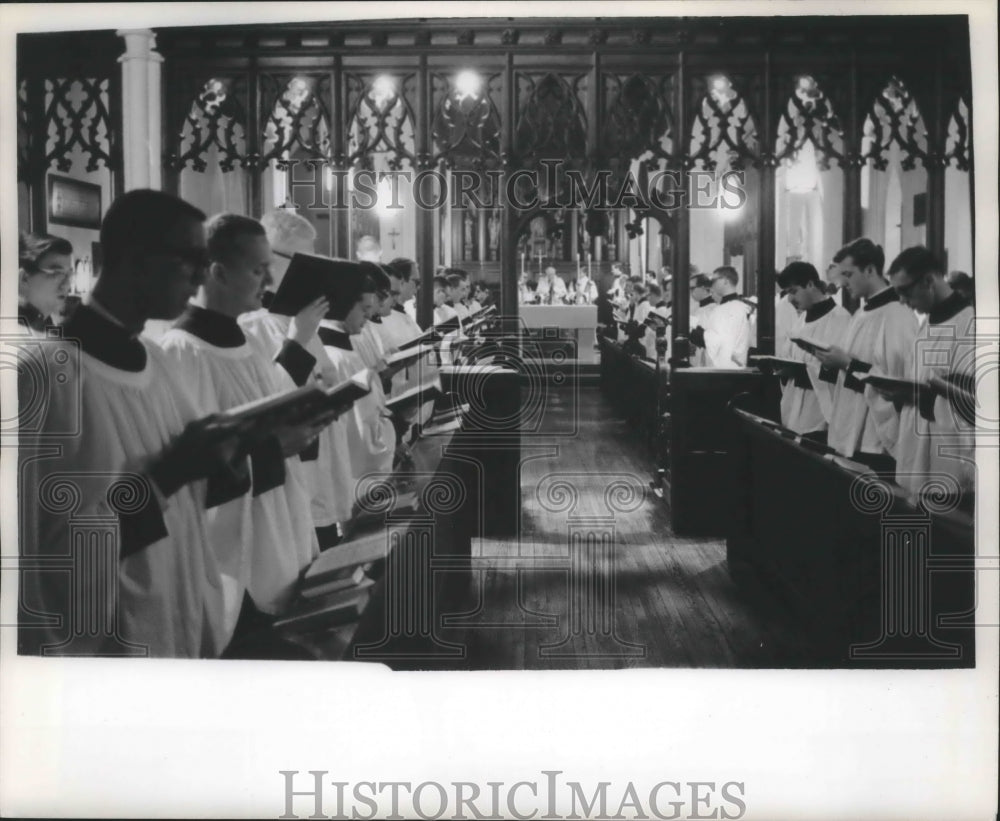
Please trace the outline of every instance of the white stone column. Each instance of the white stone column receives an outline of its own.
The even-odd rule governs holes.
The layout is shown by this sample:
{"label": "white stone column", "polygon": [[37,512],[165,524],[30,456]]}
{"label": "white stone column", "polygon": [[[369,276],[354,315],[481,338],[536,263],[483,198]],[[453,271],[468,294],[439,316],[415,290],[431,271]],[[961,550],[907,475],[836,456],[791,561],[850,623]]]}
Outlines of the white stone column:
{"label": "white stone column", "polygon": [[124,39],[126,52],[117,60],[122,64],[124,190],[140,188],[161,189],[161,64],[164,58],[155,51],[155,33],[147,29],[119,30],[116,34]]}

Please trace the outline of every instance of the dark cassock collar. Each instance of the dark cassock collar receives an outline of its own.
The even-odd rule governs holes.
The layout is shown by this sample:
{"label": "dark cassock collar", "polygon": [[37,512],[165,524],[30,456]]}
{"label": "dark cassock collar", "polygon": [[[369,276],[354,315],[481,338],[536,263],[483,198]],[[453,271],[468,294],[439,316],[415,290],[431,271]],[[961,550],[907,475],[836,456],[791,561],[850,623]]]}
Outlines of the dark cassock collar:
{"label": "dark cassock collar", "polygon": [[454,308],[455,304],[453,300],[446,300],[444,304],[445,305],[449,307]]}
{"label": "dark cassock collar", "polygon": [[406,313],[405,308],[397,303],[392,306],[392,310],[401,313]]}
{"label": "dark cassock collar", "polygon": [[864,310],[869,311],[883,307],[893,302],[899,302],[898,295],[894,288],[890,286],[885,289],[866,301]]}
{"label": "dark cassock collar", "polygon": [[733,301],[742,300],[742,298],[739,294],[735,293],[731,293],[726,295],[722,297],[719,304],[725,304]]}
{"label": "dark cassock collar", "polygon": [[265,291],[261,298],[261,304],[263,309],[269,310],[272,303],[275,297],[275,293],[271,291]]}
{"label": "dark cassock collar", "polygon": [[83,351],[89,355],[110,366],[124,371],[139,372],[145,370],[147,357],[144,345],[123,327],[102,316],[88,305],[84,304],[78,307],[63,327],[64,338],[78,340]]}
{"label": "dark cassock collar", "polygon": [[935,325],[945,322],[951,319],[969,305],[969,302],[956,291],[953,291],[947,298],[933,307],[928,314],[928,320],[930,324]]}
{"label": "dark cassock collar", "polygon": [[805,311],[805,322],[809,323],[814,322],[826,315],[834,308],[836,304],[832,298],[827,298],[816,303]]}
{"label": "dark cassock collar", "polygon": [[19,304],[18,311],[18,318],[19,324],[23,325],[32,330],[43,332],[48,328],[54,326],[49,317],[45,317],[37,308],[29,303]]}
{"label": "dark cassock collar", "polygon": [[354,349],[349,336],[346,332],[341,331],[331,328],[320,326],[317,332],[320,340],[324,346],[335,347],[352,352]]}
{"label": "dark cassock collar", "polygon": [[211,345],[221,348],[236,348],[245,344],[246,339],[235,318],[230,317],[213,310],[194,305],[188,305],[184,312],[173,327],[187,332]]}
{"label": "dark cassock collar", "polygon": [[661,300],[655,304],[654,307],[659,308],[665,307],[669,307],[667,302],[665,300]]}
{"label": "dark cassock collar", "polygon": [[380,315],[374,315],[368,320],[376,324],[381,324],[384,318]]}
{"label": "dark cassock collar", "polygon": [[699,307],[704,307],[714,303],[714,299],[711,297],[706,297],[698,302]]}

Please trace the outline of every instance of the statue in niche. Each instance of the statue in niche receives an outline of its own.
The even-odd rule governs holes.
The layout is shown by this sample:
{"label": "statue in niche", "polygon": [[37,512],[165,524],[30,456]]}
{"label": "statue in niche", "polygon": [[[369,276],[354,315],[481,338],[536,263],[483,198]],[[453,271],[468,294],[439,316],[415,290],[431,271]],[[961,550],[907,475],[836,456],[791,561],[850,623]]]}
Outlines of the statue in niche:
{"label": "statue in niche", "polygon": [[495,260],[499,258],[499,252],[498,254],[500,228],[501,220],[498,212],[494,210],[490,214],[487,225],[489,240],[489,248],[490,250],[489,259]]}

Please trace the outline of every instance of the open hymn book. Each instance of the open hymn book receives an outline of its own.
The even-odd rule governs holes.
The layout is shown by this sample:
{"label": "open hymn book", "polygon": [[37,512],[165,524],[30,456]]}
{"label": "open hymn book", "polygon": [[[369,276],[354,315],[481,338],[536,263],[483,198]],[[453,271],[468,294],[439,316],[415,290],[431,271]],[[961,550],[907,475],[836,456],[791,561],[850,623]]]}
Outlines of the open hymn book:
{"label": "open hymn book", "polygon": [[341,414],[347,411],[356,400],[370,393],[372,374],[370,370],[365,369],[339,384],[328,388],[313,384],[243,404],[217,414],[209,427],[222,433],[236,433],[249,438],[266,435],[278,427],[294,427],[304,425],[329,414]]}

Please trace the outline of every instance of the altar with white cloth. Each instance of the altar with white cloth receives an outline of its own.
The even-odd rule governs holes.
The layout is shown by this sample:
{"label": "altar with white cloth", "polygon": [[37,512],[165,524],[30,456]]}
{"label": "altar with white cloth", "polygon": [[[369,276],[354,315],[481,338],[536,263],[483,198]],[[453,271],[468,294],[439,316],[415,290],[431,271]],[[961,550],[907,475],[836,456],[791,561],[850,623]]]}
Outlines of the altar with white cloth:
{"label": "altar with white cloth", "polygon": [[522,305],[518,309],[528,331],[537,332],[540,337],[546,338],[545,329],[558,329],[559,338],[575,340],[579,364],[595,364],[599,361],[596,346],[597,305]]}

